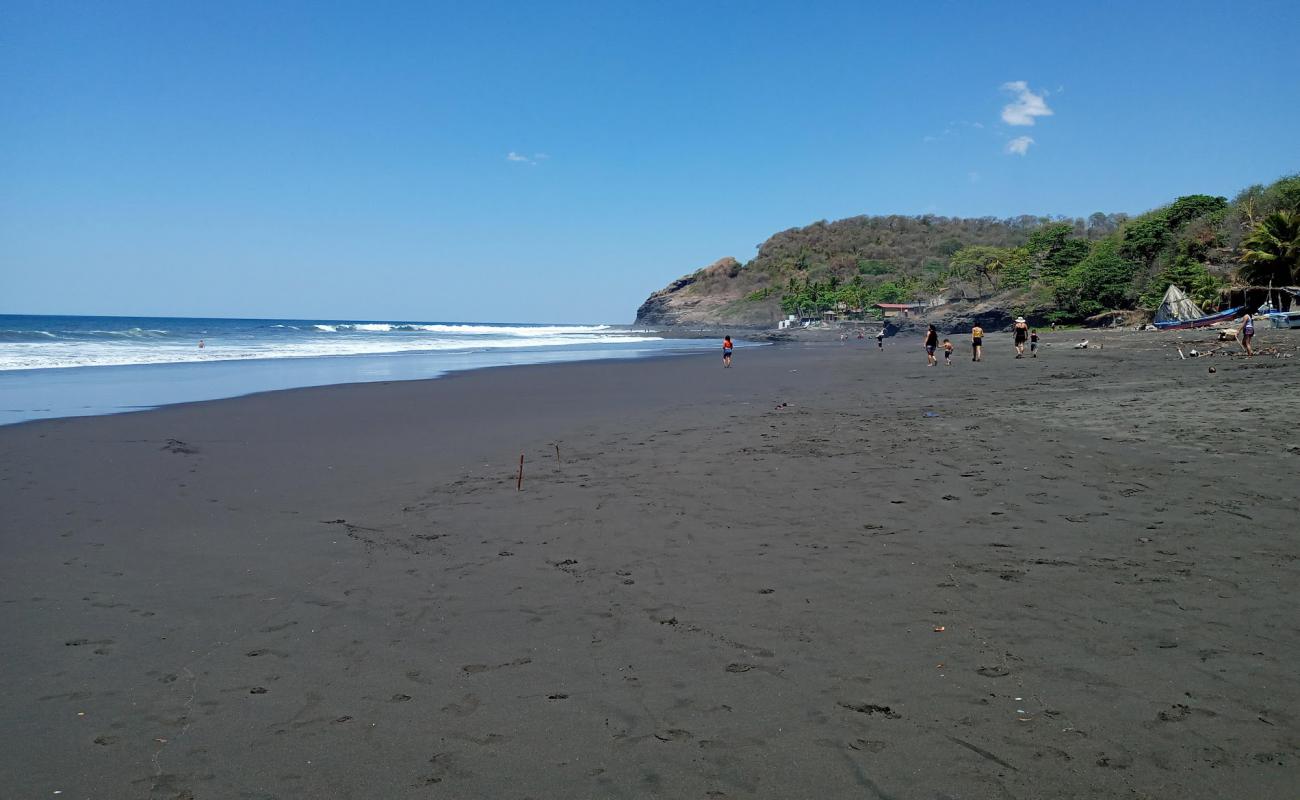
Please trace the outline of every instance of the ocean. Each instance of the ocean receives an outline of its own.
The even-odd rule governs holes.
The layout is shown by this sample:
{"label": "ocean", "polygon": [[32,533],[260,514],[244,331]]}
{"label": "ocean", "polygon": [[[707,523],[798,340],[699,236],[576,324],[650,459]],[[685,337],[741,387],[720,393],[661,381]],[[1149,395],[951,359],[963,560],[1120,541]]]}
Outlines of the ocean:
{"label": "ocean", "polygon": [[228,319],[0,315],[0,425],[46,418],[112,413],[280,389],[346,383],[433,378],[454,371],[498,366],[609,358],[633,358],[718,348],[712,339],[666,338],[655,331],[603,324],[556,325],[362,320]]}

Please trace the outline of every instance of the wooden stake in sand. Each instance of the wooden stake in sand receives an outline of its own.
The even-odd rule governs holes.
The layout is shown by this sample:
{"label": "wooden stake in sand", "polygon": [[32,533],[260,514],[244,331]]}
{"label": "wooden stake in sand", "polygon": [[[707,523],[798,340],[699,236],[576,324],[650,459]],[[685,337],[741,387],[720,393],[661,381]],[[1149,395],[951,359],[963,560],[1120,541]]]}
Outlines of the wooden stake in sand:
{"label": "wooden stake in sand", "polygon": [[520,458],[518,475],[517,480],[517,491],[522,491],[522,483],[524,464],[524,454],[521,452]]}

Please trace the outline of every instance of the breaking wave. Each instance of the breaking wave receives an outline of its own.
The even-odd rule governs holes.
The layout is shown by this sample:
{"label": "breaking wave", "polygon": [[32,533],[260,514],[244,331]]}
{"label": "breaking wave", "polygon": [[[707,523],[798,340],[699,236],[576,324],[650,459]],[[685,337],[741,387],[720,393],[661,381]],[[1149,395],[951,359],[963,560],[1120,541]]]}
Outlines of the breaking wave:
{"label": "breaking wave", "polygon": [[[514,349],[597,347],[604,348],[663,340],[654,331],[622,329],[607,325],[515,325],[454,323],[201,320],[140,320],[168,325],[135,324],[118,327],[102,324],[110,318],[48,318],[72,324],[29,326],[0,324],[0,371],[108,366],[415,353],[499,352]],[[25,321],[45,318],[11,318]]]}

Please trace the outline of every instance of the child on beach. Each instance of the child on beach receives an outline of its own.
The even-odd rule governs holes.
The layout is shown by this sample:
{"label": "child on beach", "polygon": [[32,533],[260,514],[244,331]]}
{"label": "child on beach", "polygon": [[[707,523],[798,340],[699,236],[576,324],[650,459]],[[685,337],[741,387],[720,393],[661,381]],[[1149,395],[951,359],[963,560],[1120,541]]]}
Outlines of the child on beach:
{"label": "child on beach", "polygon": [[1031,330],[1029,335],[1030,341],[1030,347],[1031,357],[1036,358],[1039,341],[1039,336],[1037,330]]}
{"label": "child on beach", "polygon": [[724,368],[730,368],[732,359],[733,344],[730,335],[725,335],[723,343],[723,362]]}
{"label": "child on beach", "polygon": [[945,365],[951,367],[953,363],[951,359],[954,347],[950,339],[944,338],[942,344],[944,353]]}
{"label": "child on beach", "polygon": [[928,366],[933,366],[937,365],[937,359],[935,354],[938,344],[938,336],[937,331],[933,324],[929,324],[925,340],[925,349],[927,354]]}
{"label": "child on beach", "polygon": [[1240,342],[1248,357],[1253,357],[1254,353],[1251,344],[1251,340],[1255,333],[1253,318],[1251,314],[1247,313],[1243,319],[1243,323],[1240,329]]}

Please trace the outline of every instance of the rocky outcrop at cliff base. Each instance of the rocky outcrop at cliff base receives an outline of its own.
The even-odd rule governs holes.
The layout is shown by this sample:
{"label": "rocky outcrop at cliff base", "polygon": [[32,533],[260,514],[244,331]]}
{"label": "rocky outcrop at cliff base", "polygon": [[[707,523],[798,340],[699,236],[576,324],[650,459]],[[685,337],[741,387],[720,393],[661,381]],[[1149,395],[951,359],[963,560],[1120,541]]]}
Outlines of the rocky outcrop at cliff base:
{"label": "rocky outcrop at cliff base", "polygon": [[726,257],[687,276],[677,279],[664,288],[653,293],[638,309],[635,324],[656,327],[683,326],[723,326],[762,327],[773,326],[780,317],[779,303],[775,297],[748,301],[747,296],[763,284],[746,274],[741,264],[734,258]]}

